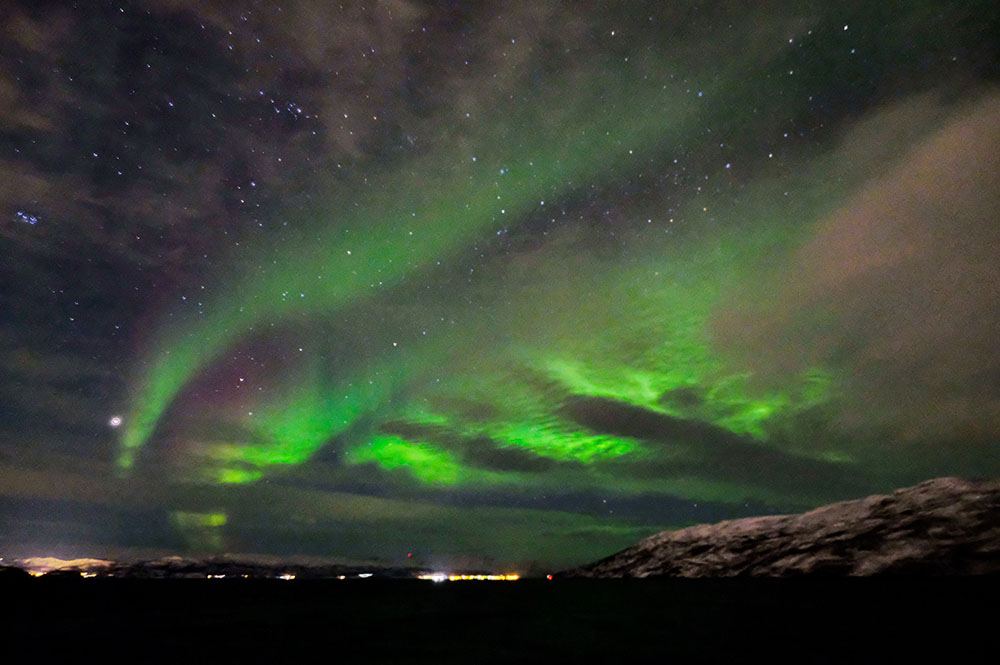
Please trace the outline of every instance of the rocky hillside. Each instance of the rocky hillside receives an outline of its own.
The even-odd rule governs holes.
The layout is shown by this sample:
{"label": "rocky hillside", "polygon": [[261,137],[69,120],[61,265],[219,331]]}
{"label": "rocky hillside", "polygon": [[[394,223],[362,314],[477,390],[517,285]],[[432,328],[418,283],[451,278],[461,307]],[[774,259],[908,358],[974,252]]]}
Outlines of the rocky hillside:
{"label": "rocky hillside", "polygon": [[949,477],[930,480],[889,494],[832,504],[801,514],[747,518],[659,533],[600,561],[562,573],[560,577],[701,577],[839,575],[956,575],[1000,573],[1000,481],[972,481]]}

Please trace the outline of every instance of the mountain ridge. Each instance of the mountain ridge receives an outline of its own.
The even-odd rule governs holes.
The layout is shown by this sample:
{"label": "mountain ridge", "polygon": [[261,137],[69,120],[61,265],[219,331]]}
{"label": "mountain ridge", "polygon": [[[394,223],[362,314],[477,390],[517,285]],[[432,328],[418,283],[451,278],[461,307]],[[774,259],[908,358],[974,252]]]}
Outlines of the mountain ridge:
{"label": "mountain ridge", "polygon": [[1000,480],[971,480],[944,476],[886,494],[830,504],[804,513],[743,518],[658,533],[604,559],[559,573],[560,578],[735,577],[739,576],[762,577],[912,575],[967,575],[1000,574]]}

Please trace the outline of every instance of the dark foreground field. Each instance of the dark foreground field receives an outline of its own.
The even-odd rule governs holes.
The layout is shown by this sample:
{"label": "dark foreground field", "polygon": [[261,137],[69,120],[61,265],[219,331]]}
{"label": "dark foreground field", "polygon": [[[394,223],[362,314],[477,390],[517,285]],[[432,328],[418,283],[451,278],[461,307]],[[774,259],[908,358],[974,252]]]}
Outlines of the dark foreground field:
{"label": "dark foreground field", "polygon": [[3,638],[0,657],[28,644],[33,657],[20,662],[45,662],[69,649],[75,662],[90,662],[94,655],[130,654],[137,663],[186,657],[186,662],[203,662],[211,654],[229,662],[275,657],[276,661],[476,663],[497,662],[616,662],[646,657],[683,657],[682,662],[730,662],[764,654],[772,662],[897,662],[904,657],[920,662],[936,654],[971,662],[997,653],[997,578],[754,580],[591,580],[440,583],[408,581],[82,580],[26,580],[0,586]]}

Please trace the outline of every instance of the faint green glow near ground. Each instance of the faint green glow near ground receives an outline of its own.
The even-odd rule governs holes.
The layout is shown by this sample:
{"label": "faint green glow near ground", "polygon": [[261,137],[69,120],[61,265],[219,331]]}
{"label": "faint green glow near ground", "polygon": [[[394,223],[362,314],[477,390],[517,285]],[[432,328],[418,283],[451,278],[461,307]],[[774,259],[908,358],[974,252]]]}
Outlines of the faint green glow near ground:
{"label": "faint green glow near ground", "polygon": [[177,531],[185,541],[186,548],[193,551],[213,552],[222,551],[224,541],[221,528],[227,524],[227,516],[223,513],[208,513],[176,511],[170,514],[170,519]]}
{"label": "faint green glow near ground", "polygon": [[224,526],[227,522],[227,516],[223,513],[203,513],[178,511],[171,514],[172,519],[178,526],[186,528],[211,528]]}

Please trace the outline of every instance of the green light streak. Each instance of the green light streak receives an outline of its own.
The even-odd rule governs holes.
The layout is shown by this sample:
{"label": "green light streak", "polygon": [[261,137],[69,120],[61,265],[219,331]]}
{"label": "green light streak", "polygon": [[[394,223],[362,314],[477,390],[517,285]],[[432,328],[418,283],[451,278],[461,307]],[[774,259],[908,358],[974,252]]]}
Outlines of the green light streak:
{"label": "green light streak", "polygon": [[180,528],[213,528],[225,526],[227,522],[227,516],[223,513],[204,513],[177,511],[171,514],[172,521]]}
{"label": "green light streak", "polygon": [[255,470],[250,470],[230,468],[220,470],[217,476],[217,482],[221,484],[243,484],[257,481],[263,477],[263,472]]}
{"label": "green light streak", "polygon": [[[566,391],[540,390],[523,379],[526,374],[517,372],[518,364],[511,363],[506,370],[498,368],[480,368],[480,372],[453,374],[436,389],[428,389],[426,399],[431,402],[457,403],[462,399],[489,405],[494,417],[476,421],[459,412],[446,410],[431,412],[424,410],[413,413],[417,422],[442,424],[457,434],[470,439],[488,438],[500,444],[521,449],[537,456],[560,461],[573,461],[587,464],[637,451],[640,443],[627,437],[611,437],[593,433],[551,412],[552,406],[571,394]],[[528,371],[529,367],[521,364],[523,371]]]}
{"label": "green light streak", "polygon": [[405,468],[417,479],[427,484],[455,485],[465,474],[465,468],[450,454],[426,444],[408,442],[396,437],[383,436],[376,437],[366,445],[355,448],[350,458],[352,464],[375,463],[388,470]]}
{"label": "green light streak", "polygon": [[223,513],[207,513],[176,511],[170,514],[170,520],[181,535],[189,550],[200,551],[219,551],[223,549],[223,540],[222,529],[227,523],[227,516]]}

